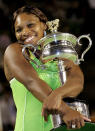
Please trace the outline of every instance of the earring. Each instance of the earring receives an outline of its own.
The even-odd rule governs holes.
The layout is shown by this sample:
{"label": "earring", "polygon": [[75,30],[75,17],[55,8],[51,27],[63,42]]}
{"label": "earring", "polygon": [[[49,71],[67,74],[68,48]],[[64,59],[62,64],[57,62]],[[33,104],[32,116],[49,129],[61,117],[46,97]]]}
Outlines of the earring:
{"label": "earring", "polygon": [[45,30],[44,32],[44,36],[48,35],[47,34]]}

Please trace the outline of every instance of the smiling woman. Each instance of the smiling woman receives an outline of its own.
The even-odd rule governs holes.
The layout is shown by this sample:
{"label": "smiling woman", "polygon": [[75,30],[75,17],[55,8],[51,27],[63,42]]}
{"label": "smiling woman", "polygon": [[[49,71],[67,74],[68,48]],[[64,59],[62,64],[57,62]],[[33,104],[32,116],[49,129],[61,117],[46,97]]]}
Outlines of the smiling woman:
{"label": "smiling woman", "polygon": [[40,40],[43,36],[44,31],[46,28],[45,22],[44,24],[41,20],[40,22],[40,19],[38,17],[33,14],[32,13],[32,17],[31,18],[31,14],[22,13],[16,17],[15,23],[14,27],[15,25],[15,32],[17,40],[24,43],[24,44],[33,43],[31,44],[36,44],[38,40]]}
{"label": "smiling woman", "polygon": [[[44,31],[46,30],[47,26],[46,27],[47,18],[40,10],[31,6],[24,6],[16,11],[14,14],[14,24],[16,39],[17,37],[18,42],[12,44],[6,49],[4,57],[4,68],[6,77],[10,84],[13,94],[13,95],[17,110],[17,115],[16,120],[15,131],[48,131],[53,128],[51,117],[49,117],[48,122],[44,122],[43,115],[46,121],[49,114],[60,114],[62,117],[68,128],[72,128],[72,124],[73,125],[77,128],[84,126],[84,120],[91,121],[83,116],[78,112],[70,108],[63,100],[63,98],[70,97],[75,97],[82,91],[83,87],[84,80],[83,78],[83,74],[79,67],[80,66],[75,65],[73,61],[66,59],[64,59],[64,63],[66,67],[67,71],[67,80],[65,84],[66,85],[61,86],[61,85],[58,72],[52,71],[52,67],[54,71],[55,70],[57,69],[56,62],[55,64],[52,60],[49,64],[50,66],[49,72],[46,68],[46,70],[39,69],[31,62],[26,60],[22,54],[22,49],[23,45],[31,43],[32,44],[36,46],[38,41],[44,36]],[[40,64],[42,62],[38,59],[33,58]],[[41,114],[41,109],[42,110],[42,116]],[[43,103],[43,108],[42,106]]]}

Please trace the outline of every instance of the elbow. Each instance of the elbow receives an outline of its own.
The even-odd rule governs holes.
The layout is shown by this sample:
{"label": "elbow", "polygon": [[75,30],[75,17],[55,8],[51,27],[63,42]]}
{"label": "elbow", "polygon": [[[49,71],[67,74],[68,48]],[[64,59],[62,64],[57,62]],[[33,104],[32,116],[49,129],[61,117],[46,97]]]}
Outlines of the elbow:
{"label": "elbow", "polygon": [[83,84],[82,86],[81,84],[77,86],[74,91],[73,96],[73,97],[77,97],[83,90]]}
{"label": "elbow", "polygon": [[83,91],[84,87],[84,77],[82,73],[80,78],[79,76],[78,82],[77,83],[78,87],[77,87],[79,91],[79,94]]}
{"label": "elbow", "polygon": [[84,77],[83,73],[81,73],[75,78],[73,78],[74,82],[74,86],[73,90],[74,88],[73,93],[73,97],[76,97],[83,91],[84,87]]}
{"label": "elbow", "polygon": [[77,81],[72,91],[72,97],[77,97],[83,90],[84,86],[84,82],[82,81]]}
{"label": "elbow", "polygon": [[69,89],[70,88],[71,88],[70,91],[70,97],[76,97],[83,91],[84,85],[84,78],[82,74],[81,76],[73,77],[71,80],[70,78],[71,82]]}

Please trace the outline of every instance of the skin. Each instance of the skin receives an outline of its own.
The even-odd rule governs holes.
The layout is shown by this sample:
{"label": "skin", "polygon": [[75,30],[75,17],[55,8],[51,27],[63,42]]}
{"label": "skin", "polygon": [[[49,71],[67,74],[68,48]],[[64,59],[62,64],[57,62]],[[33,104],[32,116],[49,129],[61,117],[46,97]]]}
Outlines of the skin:
{"label": "skin", "polygon": [[[15,77],[15,78],[23,84],[24,84],[27,89],[40,101],[43,103],[42,114],[46,121],[49,114],[56,114],[60,113],[62,117],[68,128],[72,128],[71,127],[72,124],[76,124],[76,128],[79,128],[85,125],[84,120],[91,121],[87,118],[86,118],[83,116],[78,112],[71,109],[62,99],[68,97],[75,97],[82,91],[83,87],[84,80],[82,71],[80,70],[79,66],[75,65],[72,61],[65,59],[64,58],[64,63],[66,67],[67,71],[67,82],[61,87],[53,91],[52,90],[44,81],[39,78],[36,72],[26,59],[24,57],[22,54],[22,45],[21,45],[17,43],[13,43],[6,49],[4,57],[4,68],[6,77],[8,81]],[[36,45],[38,40],[39,40],[43,37],[43,33],[45,29],[46,31],[46,25],[42,22],[39,19],[39,18],[32,14],[30,14],[22,13],[17,16],[14,26],[15,28],[15,32],[17,40],[25,44],[27,44],[31,43],[34,45]]]}

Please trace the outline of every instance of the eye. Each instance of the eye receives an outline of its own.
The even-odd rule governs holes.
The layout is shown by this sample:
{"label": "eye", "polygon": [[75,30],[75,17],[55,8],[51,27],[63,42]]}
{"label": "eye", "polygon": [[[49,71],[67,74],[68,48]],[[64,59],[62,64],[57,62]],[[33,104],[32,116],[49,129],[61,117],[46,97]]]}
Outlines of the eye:
{"label": "eye", "polygon": [[26,27],[30,28],[34,26],[34,24],[32,23],[26,25],[28,26]]}
{"label": "eye", "polygon": [[18,28],[17,27],[16,32],[18,32],[18,33],[22,31],[22,28]]}

